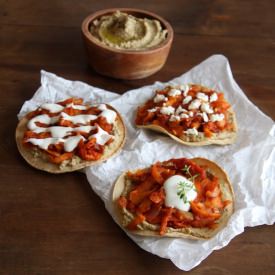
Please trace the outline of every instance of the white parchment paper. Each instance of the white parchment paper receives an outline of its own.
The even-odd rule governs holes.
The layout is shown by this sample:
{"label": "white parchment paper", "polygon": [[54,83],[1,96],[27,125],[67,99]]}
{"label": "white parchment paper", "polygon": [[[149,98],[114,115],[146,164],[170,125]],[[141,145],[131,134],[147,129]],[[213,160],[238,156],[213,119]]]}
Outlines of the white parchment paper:
{"label": "white parchment paper", "polygon": [[101,198],[110,214],[115,220],[111,198],[112,186],[117,177],[126,170],[150,166],[153,162],[183,157],[205,157],[218,163],[229,174],[235,193],[235,211],[230,220],[227,227],[210,240],[202,241],[179,239],[146,237],[135,236],[127,232],[129,237],[145,250],[161,257],[168,258],[179,268],[186,271],[195,267],[213,251],[224,247],[237,235],[243,232],[246,226],[255,226],[265,224],[272,225],[275,221],[275,127],[274,122],[249,101],[243,92],[234,80],[230,68],[228,60],[222,55],[214,55],[181,76],[169,82],[171,84],[198,83],[224,92],[225,96],[232,105],[236,113],[239,131],[236,143],[232,145],[222,146],[189,147],[178,144],[169,138],[159,134],[145,130],[139,130],[134,127],[134,119],[137,106],[142,104],[153,95],[155,89],[167,84],[158,82],[153,85],[129,91],[121,96],[77,81],[69,81],[47,72],[41,71],[41,86],[30,101],[25,102],[19,114],[19,118],[45,101],[54,102],[72,96],[82,97],[88,102],[102,102],[109,103],[121,113],[127,128],[127,142],[119,155],[99,165],[91,167],[85,169],[88,180],[92,188]]}

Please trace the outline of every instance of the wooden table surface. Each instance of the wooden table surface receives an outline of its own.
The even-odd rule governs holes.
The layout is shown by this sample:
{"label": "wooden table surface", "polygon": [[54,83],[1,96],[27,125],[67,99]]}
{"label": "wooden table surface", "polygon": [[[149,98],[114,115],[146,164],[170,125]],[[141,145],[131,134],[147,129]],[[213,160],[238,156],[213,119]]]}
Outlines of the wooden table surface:
{"label": "wooden table surface", "polygon": [[[89,84],[119,93],[148,84],[152,84],[155,80],[167,81],[183,73],[213,54],[221,53],[228,57],[236,80],[251,101],[270,117],[275,118],[275,4],[274,0],[266,1],[228,1],[224,0],[170,1],[165,0],[153,1],[62,0],[38,1],[34,0],[14,1],[0,0],[0,117],[2,126],[0,130],[1,141],[0,150],[1,157],[0,206],[0,274],[182,274],[169,260],[160,258],[144,251],[132,242],[113,221],[106,211],[102,202],[92,191],[84,175],[78,172],[57,176],[48,174],[31,168],[21,157],[17,151],[14,139],[14,132],[17,122],[17,115],[23,102],[31,97],[40,84],[40,70],[45,69],[68,79],[85,81]],[[108,7],[131,7],[140,8],[155,12],[167,19],[176,31],[172,50],[167,63],[161,71],[150,77],[142,80],[124,81],[112,79],[98,75],[87,66],[80,33],[81,22],[89,13]],[[248,228],[240,235],[235,238],[224,248],[213,253],[189,273],[196,274],[275,274],[275,225]]]}

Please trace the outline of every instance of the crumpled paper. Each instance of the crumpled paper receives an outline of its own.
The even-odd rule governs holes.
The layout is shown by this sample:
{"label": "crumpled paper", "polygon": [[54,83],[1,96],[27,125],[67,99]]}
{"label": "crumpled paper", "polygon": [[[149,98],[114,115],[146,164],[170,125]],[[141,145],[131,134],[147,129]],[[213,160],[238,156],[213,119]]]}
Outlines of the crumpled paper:
{"label": "crumpled paper", "polygon": [[107,209],[116,222],[111,196],[113,184],[119,175],[126,170],[131,170],[148,166],[157,161],[167,160],[171,158],[191,157],[205,157],[218,163],[228,173],[235,192],[235,210],[226,227],[210,240],[192,240],[135,236],[128,232],[124,232],[143,249],[161,257],[170,259],[178,268],[187,271],[195,267],[213,251],[224,247],[237,235],[243,232],[246,226],[255,226],[265,224],[272,225],[275,221],[275,127],[274,122],[250,102],[233,78],[228,60],[223,55],[214,55],[184,74],[172,80],[169,84],[197,83],[224,92],[226,98],[231,104],[236,113],[238,125],[238,136],[235,144],[224,146],[187,147],[179,144],[168,137],[148,130],[141,130],[134,127],[134,119],[137,107],[142,104],[154,94],[154,90],[168,84],[158,82],[152,85],[129,91],[121,96],[77,81],[69,81],[47,72],[41,71],[41,86],[30,101],[25,102],[18,116],[20,118],[25,114],[39,106],[43,101],[54,102],[72,96],[83,97],[87,102],[92,101],[109,103],[121,113],[127,128],[127,138],[126,143],[120,154],[99,165],[93,166],[85,169],[88,180],[92,188],[104,202]]}

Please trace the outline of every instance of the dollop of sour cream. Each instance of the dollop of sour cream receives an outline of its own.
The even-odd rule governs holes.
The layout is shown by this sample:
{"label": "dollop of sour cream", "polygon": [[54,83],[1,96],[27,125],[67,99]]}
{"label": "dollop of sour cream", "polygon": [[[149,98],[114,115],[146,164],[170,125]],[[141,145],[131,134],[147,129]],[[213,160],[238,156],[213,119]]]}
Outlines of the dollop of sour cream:
{"label": "dollop of sour cream", "polygon": [[[165,197],[165,204],[167,207],[171,207],[176,208],[183,211],[189,211],[190,209],[190,202],[194,200],[197,196],[197,192],[194,183],[186,178],[186,177],[179,175],[174,175],[166,180],[164,183]],[[181,198],[180,194],[184,194],[182,198]]]}

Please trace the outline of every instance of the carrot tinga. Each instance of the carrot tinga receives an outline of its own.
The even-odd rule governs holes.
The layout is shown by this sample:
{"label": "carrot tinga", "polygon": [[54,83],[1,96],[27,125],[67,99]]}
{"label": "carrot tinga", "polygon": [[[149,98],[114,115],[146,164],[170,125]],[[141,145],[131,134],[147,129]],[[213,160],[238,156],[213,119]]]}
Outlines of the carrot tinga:
{"label": "carrot tinga", "polygon": [[[55,172],[62,172],[62,169],[66,171],[75,170],[82,168],[103,159],[104,157],[109,158],[114,153],[123,145],[125,136],[125,129],[122,121],[118,113],[110,106],[106,104],[95,104],[89,105],[83,103],[83,99],[77,98],[70,98],[56,103],[44,103],[37,109],[27,114],[27,116],[20,121],[16,131],[18,148],[23,156],[30,164],[35,165],[44,170],[42,164],[39,164],[37,159],[46,159],[47,162],[59,166],[61,170]],[[43,157],[40,155],[28,156],[28,150],[34,150],[34,152],[43,153]]]}
{"label": "carrot tinga", "polygon": [[108,145],[112,142],[113,138],[111,134],[114,122],[116,118],[116,113],[112,110],[107,109],[106,105],[102,104],[99,106],[89,106],[83,105],[83,100],[78,98],[69,98],[67,100],[53,104],[45,103],[38,109],[28,114],[29,121],[28,128],[24,135],[23,143],[34,146],[37,146],[48,154],[50,161],[58,164],[67,159],[71,159],[74,154],[78,155],[81,159],[88,160],[96,160],[100,158],[104,150],[104,145]]}
{"label": "carrot tinga", "polygon": [[[124,177],[125,187],[117,200],[118,205],[122,212],[128,212],[132,218],[125,223],[126,227],[130,230],[146,230],[146,225],[154,225],[160,236],[164,235],[169,231],[191,228],[207,228],[214,231],[219,225],[220,219],[224,213],[226,208],[232,208],[232,195],[231,190],[228,186],[224,187],[224,179],[219,178],[207,165],[198,165],[196,160],[183,159],[173,159],[163,162],[157,162],[149,168],[138,170],[134,172],[127,172]],[[230,195],[225,195],[225,188],[229,191]],[[214,163],[209,161],[209,165]]]}
{"label": "carrot tinga", "polygon": [[199,85],[193,84],[192,85],[168,86],[162,89],[156,91],[155,96],[149,100],[142,106],[138,108],[136,119],[136,125],[139,127],[150,128],[154,130],[160,130],[174,138],[178,141],[190,145],[204,145],[213,143],[222,144],[233,143],[236,133],[236,124],[235,117],[230,104],[225,99],[223,93]]}

